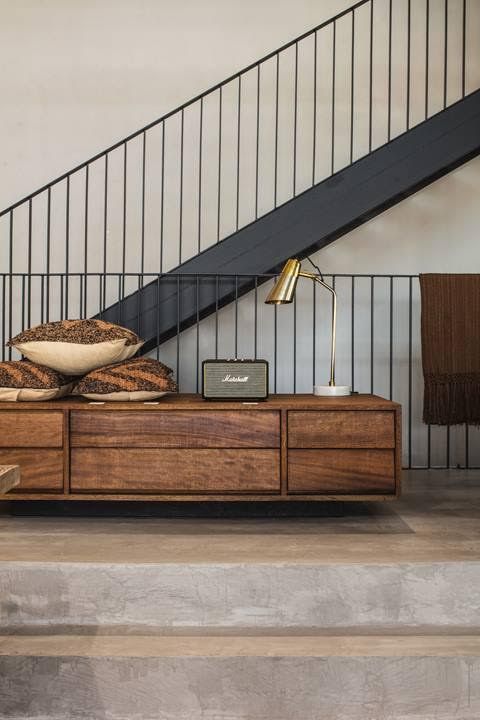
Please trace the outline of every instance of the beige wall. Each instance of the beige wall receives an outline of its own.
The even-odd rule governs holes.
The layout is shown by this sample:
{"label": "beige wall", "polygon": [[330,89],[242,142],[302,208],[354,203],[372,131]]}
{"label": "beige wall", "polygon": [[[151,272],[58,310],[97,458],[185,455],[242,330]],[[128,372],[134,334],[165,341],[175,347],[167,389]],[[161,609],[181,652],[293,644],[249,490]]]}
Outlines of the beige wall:
{"label": "beige wall", "polygon": [[197,0],[20,0],[0,0],[0,140],[1,146],[0,205],[2,209],[34,189],[168,111],[352,3],[345,0]]}

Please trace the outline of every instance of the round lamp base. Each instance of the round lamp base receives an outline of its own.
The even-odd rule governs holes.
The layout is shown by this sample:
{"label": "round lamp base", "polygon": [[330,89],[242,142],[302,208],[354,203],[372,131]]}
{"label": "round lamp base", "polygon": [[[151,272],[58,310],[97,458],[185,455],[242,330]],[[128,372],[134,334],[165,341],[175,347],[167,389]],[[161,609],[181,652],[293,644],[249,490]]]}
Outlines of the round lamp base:
{"label": "round lamp base", "polygon": [[313,394],[316,396],[328,396],[332,397],[343,396],[347,396],[351,394],[351,387],[338,385],[333,386],[327,385],[315,385],[313,389]]}

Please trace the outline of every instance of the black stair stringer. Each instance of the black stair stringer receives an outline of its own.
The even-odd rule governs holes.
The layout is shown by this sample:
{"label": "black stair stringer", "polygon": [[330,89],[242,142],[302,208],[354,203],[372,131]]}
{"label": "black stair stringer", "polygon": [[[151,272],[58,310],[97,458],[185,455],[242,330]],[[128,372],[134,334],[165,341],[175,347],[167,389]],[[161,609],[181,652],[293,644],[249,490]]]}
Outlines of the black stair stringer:
{"label": "black stair stringer", "polygon": [[[172,270],[176,277],[166,274],[104,310],[98,317],[130,327],[146,340],[143,351],[147,352],[254,287],[254,276],[271,273],[279,269],[288,257],[303,257],[321,248],[474,157],[480,154],[480,90],[471,94],[252,223]],[[207,274],[211,277],[196,278],[196,274]]]}

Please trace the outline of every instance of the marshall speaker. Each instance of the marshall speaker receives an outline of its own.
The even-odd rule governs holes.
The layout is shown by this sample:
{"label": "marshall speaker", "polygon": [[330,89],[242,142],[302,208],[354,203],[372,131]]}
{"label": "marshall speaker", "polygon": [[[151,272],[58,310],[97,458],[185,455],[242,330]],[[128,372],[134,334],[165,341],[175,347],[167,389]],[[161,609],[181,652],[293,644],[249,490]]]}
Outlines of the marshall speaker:
{"label": "marshall speaker", "polygon": [[265,400],[268,396],[268,362],[264,360],[250,360],[227,359],[223,360],[204,360],[203,365],[203,398],[209,400],[231,400],[248,401]]}

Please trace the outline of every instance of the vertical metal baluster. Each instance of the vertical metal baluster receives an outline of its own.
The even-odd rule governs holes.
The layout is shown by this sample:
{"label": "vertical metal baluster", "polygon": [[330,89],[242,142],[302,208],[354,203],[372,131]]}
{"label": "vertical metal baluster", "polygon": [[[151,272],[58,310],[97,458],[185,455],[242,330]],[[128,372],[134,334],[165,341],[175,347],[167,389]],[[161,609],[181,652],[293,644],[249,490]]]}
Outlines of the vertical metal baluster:
{"label": "vertical metal baluster", "polygon": [[[14,222],[13,209],[9,213],[9,284],[8,317],[9,339],[13,336],[12,328],[13,320],[13,243],[13,220]],[[12,348],[9,346],[8,353],[8,359],[11,360],[12,356]]]}
{"label": "vertical metal baluster", "polygon": [[461,73],[462,81],[462,98],[465,97],[466,83],[466,0],[463,0],[462,11],[462,69]]}
{"label": "vertical metal baluster", "polygon": [[469,458],[469,426],[467,423],[465,426],[465,469],[469,469],[470,465]]}
{"label": "vertical metal baluster", "polygon": [[254,279],[254,359],[257,360],[258,346],[258,340],[257,336],[258,324],[258,276],[255,276]]}
{"label": "vertical metal baluster", "polygon": [[391,133],[392,87],[392,0],[389,0],[389,15],[388,38],[388,114],[387,129],[388,127],[387,138],[389,142],[391,139]]}
{"label": "vertical metal baluster", "polygon": [[[156,359],[159,360],[160,352],[160,314],[158,311],[156,314]],[[160,275],[157,275],[156,280],[156,307],[158,308],[160,305]]]}
{"label": "vertical metal baluster", "polygon": [[257,66],[257,86],[256,109],[256,146],[255,169],[255,219],[259,218],[258,217],[259,188],[259,145],[260,123],[260,82],[261,78],[260,73],[260,63]]}
{"label": "vertical metal baluster", "polygon": [[450,425],[447,425],[446,434],[446,466],[445,464],[446,469],[450,469],[450,452],[451,438]]}
{"label": "vertical metal baluster", "polygon": [[336,23],[334,20],[333,25],[333,38],[332,55],[333,59],[332,70],[332,92],[331,123],[331,173],[333,176],[334,170],[335,142],[335,87],[336,53]]}
{"label": "vertical metal baluster", "polygon": [[393,276],[390,276],[389,289],[389,399],[392,400],[393,396]]}
{"label": "vertical metal baluster", "polygon": [[350,109],[350,163],[354,162],[353,161],[354,128],[353,130],[354,120],[354,100],[355,78],[355,71],[354,73],[355,65],[355,9],[352,12],[352,24],[351,31],[352,35],[351,44],[351,86]]}
{"label": "vertical metal baluster", "polygon": [[107,241],[108,219],[108,152],[105,156],[104,177],[104,205],[103,228],[103,293],[102,302],[101,307],[103,313],[106,307],[106,296],[107,292],[106,287],[107,280],[106,276],[107,270]]}
{"label": "vertical metal baluster", "polygon": [[412,340],[413,332],[412,328],[413,312],[413,279],[410,275],[409,280],[408,320],[408,468],[412,468],[412,381],[413,377],[412,358]]}
{"label": "vertical metal baluster", "polygon": [[203,96],[200,101],[199,131],[199,167],[198,190],[198,242],[197,244],[198,254],[201,250],[201,233],[202,211],[202,166],[203,126]]}
{"label": "vertical metal baluster", "polygon": [[218,319],[219,307],[219,278],[218,273],[215,277],[215,359],[218,359],[219,337],[219,323]]}
{"label": "vertical metal baluster", "polygon": [[180,282],[181,278],[177,273],[177,315],[176,338],[176,364],[177,380],[178,388],[180,391],[180,288],[181,284]]}
{"label": "vertical metal baluster", "polygon": [[47,193],[47,225],[46,248],[46,321],[49,322],[50,308],[50,278],[51,256],[51,186],[49,186]]}
{"label": "vertical metal baluster", "polygon": [[444,0],[444,71],[443,94],[443,107],[446,108],[447,102],[447,84],[448,62],[448,0]]}
{"label": "vertical metal baluster", "polygon": [[371,0],[370,7],[370,26],[369,43],[370,41],[369,50],[369,152],[373,151],[372,150],[373,126],[372,122],[373,108],[373,20],[374,2]]}
{"label": "vertical metal baluster", "polygon": [[41,274],[40,283],[40,316],[41,320],[40,321],[42,325],[44,322],[44,304],[45,296],[44,298],[45,286],[45,274],[43,273]]}
{"label": "vertical metal baluster", "polygon": [[142,301],[141,288],[143,284],[143,276],[140,272],[137,276],[136,306],[137,310],[136,325],[136,331],[139,336],[143,335],[142,334],[141,325],[141,309]]}
{"label": "vertical metal baluster", "polygon": [[[65,268],[66,272],[65,285],[65,318],[69,319],[69,262],[70,224],[70,176],[67,177],[66,194],[66,205],[65,230],[66,228],[65,237],[66,241],[65,258]],[[28,321],[30,325],[30,317]],[[31,249],[31,242],[30,247]]]}
{"label": "vertical metal baluster", "polygon": [[428,424],[427,431],[427,468],[430,469],[431,467],[431,426],[432,425]]}
{"label": "vertical metal baluster", "polygon": [[121,325],[121,306],[122,284],[122,274],[118,274],[118,278],[117,297],[118,298],[117,303],[117,323]]}
{"label": "vertical metal baluster", "polygon": [[[277,319],[278,321],[277,304],[274,307],[274,393],[277,394],[277,361],[278,339],[278,324]],[[275,278],[275,282],[278,280]]]}
{"label": "vertical metal baluster", "polygon": [[83,319],[87,317],[87,284],[88,262],[88,229],[89,207],[89,166],[87,163],[85,175],[85,196],[84,219],[84,304],[82,314]]}
{"label": "vertical metal baluster", "polygon": [[407,13],[407,67],[406,90],[406,129],[408,130],[410,127],[410,84],[411,62],[411,0],[408,0]]}
{"label": "vertical metal baluster", "polygon": [[198,273],[195,277],[196,283],[196,393],[199,394],[199,329],[200,317],[199,310],[199,292],[200,294],[199,285],[199,277]]}
{"label": "vertical metal baluster", "polygon": [[296,393],[296,376],[297,354],[296,348],[297,338],[297,299],[295,293],[293,300],[293,393]]}
{"label": "vertical metal baluster", "polygon": [[62,273],[60,276],[59,274],[60,284],[60,315],[59,319],[61,320],[65,319],[64,312],[64,299],[65,295],[64,282],[64,276]]}
{"label": "vertical metal baluster", "polygon": [[5,361],[6,353],[6,347],[5,343],[6,339],[6,316],[5,312],[6,306],[6,278],[5,274],[2,274],[2,293],[1,314],[2,336],[3,341],[2,344],[2,362]]}
{"label": "vertical metal baluster", "polygon": [[145,199],[146,177],[146,133],[145,130],[142,134],[142,188],[141,211],[141,254],[140,271],[143,276],[145,268]]}
{"label": "vertical metal baluster", "polygon": [[274,208],[278,207],[277,206],[278,180],[278,140],[279,118],[279,53],[276,54],[276,80],[275,103],[275,143],[274,166]]}
{"label": "vertical metal baluster", "polygon": [[313,281],[313,299],[312,322],[313,326],[312,331],[312,375],[313,387],[316,383],[316,289],[317,283]]}
{"label": "vertical metal baluster", "polygon": [[425,119],[429,118],[428,117],[429,107],[429,27],[430,19],[429,0],[426,0],[426,34],[425,57]]}
{"label": "vertical metal baluster", "polygon": [[222,85],[219,90],[219,134],[218,157],[218,176],[217,199],[217,242],[220,242],[220,232],[221,210],[221,179],[222,157],[222,104],[223,100],[222,89]]}
{"label": "vertical metal baluster", "polygon": [[183,229],[183,192],[184,158],[184,110],[182,107],[181,114],[181,126],[180,149],[180,186],[179,193],[180,191],[179,204],[179,242],[178,263],[181,264],[182,260],[182,251]]}
{"label": "vertical metal baluster", "polygon": [[370,393],[373,394],[374,392],[374,280],[375,280],[374,276],[370,276]]}
{"label": "vertical metal baluster", "polygon": [[235,329],[234,350],[234,354],[235,360],[238,356],[238,275],[235,275],[235,326],[234,324]]}
{"label": "vertical metal baluster", "polygon": [[312,150],[312,186],[315,185],[316,167],[316,145],[317,123],[317,58],[318,50],[317,43],[318,37],[316,31],[314,34],[314,71],[313,104],[313,127]]}
{"label": "vertical metal baluster", "polygon": [[126,268],[126,218],[127,196],[127,143],[124,143],[123,168],[123,224],[122,247],[122,273],[125,274]]}
{"label": "vertical metal baluster", "polygon": [[298,105],[298,41],[295,44],[295,62],[294,85],[294,117],[293,140],[293,198],[296,194],[297,160],[297,139]]}
{"label": "vertical metal baluster", "polygon": [[240,140],[241,128],[241,80],[242,76],[240,75],[238,79],[237,124],[237,158],[236,181],[236,228],[238,231],[239,225],[239,206],[240,184],[240,148],[241,144]]}
{"label": "vertical metal baluster", "polygon": [[160,274],[163,273],[164,245],[164,212],[165,190],[165,120],[162,123],[162,143],[161,166],[161,204],[160,227],[160,249],[159,268]]}
{"label": "vertical metal baluster", "polygon": [[[27,297],[28,301],[27,310],[27,326],[31,327],[31,305],[32,283],[31,272],[32,274],[32,198],[29,199],[28,220],[28,240],[27,263],[28,284]],[[67,188],[69,179],[67,178]]]}
{"label": "vertical metal baluster", "polygon": [[351,387],[353,393],[355,386],[355,276],[352,275],[351,280]]}
{"label": "vertical metal baluster", "polygon": [[25,328],[25,297],[26,281],[26,277],[24,273],[22,276],[21,288],[22,286],[21,294],[22,292],[21,314],[21,330],[23,331]]}

